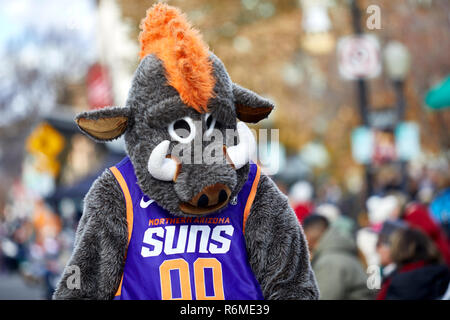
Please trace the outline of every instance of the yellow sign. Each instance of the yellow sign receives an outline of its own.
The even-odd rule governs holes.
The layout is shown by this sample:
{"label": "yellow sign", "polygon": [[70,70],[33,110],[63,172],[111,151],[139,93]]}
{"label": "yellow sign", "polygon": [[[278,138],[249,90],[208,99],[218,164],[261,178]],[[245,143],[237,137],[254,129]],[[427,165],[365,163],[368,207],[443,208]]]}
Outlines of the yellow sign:
{"label": "yellow sign", "polygon": [[46,171],[55,176],[59,173],[60,165],[56,158],[63,149],[65,144],[65,139],[61,134],[48,123],[43,123],[38,125],[28,138],[26,144],[26,148],[28,152],[35,156],[36,160],[36,168],[40,171]]}

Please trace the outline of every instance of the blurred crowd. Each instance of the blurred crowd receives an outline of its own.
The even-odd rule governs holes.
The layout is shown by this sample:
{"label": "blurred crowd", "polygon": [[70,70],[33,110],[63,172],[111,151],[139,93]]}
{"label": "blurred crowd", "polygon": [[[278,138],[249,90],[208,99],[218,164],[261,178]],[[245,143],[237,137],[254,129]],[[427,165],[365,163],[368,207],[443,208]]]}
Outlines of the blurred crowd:
{"label": "blurred crowd", "polygon": [[[356,1],[360,7],[362,24],[373,1],[257,0],[224,1],[214,0],[171,0],[171,4],[180,7],[203,33],[206,41],[227,67],[234,81],[276,101],[275,111],[259,128],[279,129],[279,142],[272,140],[266,145],[267,155],[281,171],[271,177],[288,197],[308,241],[311,260],[323,299],[449,299],[450,227],[449,129],[450,101],[448,15],[450,2],[445,0],[376,1],[382,13],[382,28],[370,30],[363,26],[363,33],[378,38],[377,60],[383,72],[371,79],[367,114],[360,114],[352,82],[340,75],[339,43],[354,33]],[[98,0],[69,1],[53,0],[0,1],[0,212],[0,277],[18,273],[28,285],[42,288],[42,298],[50,298],[63,268],[71,255],[86,192],[104,169],[120,161],[125,154],[119,139],[103,147],[81,135],[73,120],[75,113],[111,105],[124,106],[137,62],[139,23],[152,1]],[[400,139],[390,129],[382,134],[375,132],[379,143],[370,162],[358,161],[354,151],[369,149],[365,142],[353,145],[362,118],[407,122],[418,130]],[[406,67],[403,80],[391,77],[381,58],[389,44],[403,42],[411,58],[400,60],[400,65],[411,63],[410,73]],[[445,89],[431,96],[440,103],[433,107],[421,100],[433,86]],[[412,156],[392,156],[396,140],[402,141],[402,151],[418,151]],[[402,105],[404,116],[401,120],[388,116]],[[356,60],[372,56],[355,50]],[[446,78],[446,88],[439,83]]]}
{"label": "blurred crowd", "polygon": [[[409,188],[404,190],[394,183],[388,183],[375,194],[367,198],[360,211],[352,209],[348,202],[357,201],[357,197],[348,193],[332,180],[321,184],[306,180],[301,180],[288,185],[275,176],[275,180],[286,193],[304,231],[310,251],[311,263],[316,275],[322,299],[450,299],[449,283],[450,279],[450,225],[449,221],[450,201],[450,191],[447,168],[431,168],[423,166],[420,174],[409,175]],[[82,213],[82,199],[63,197],[56,202],[51,198],[40,198],[18,180],[11,186],[4,212],[0,216],[0,274],[18,272],[28,284],[42,288],[42,298],[50,298],[60,274],[72,251],[76,228]]]}
{"label": "blurred crowd", "polygon": [[[317,197],[313,184],[307,181],[298,181],[289,188],[289,198],[307,239],[311,257],[311,262],[321,293],[321,299],[374,299],[385,300],[450,299],[450,222],[449,218],[450,206],[450,188],[448,182],[448,170],[439,170],[425,166],[420,174],[415,173],[409,180],[409,188],[403,190],[400,185],[386,183],[378,192],[367,199],[364,212],[359,214],[356,219],[341,209],[343,200],[340,196],[331,201],[329,197]],[[335,190],[333,185],[334,194],[341,194]]]}
{"label": "blurred crowd", "polygon": [[63,200],[58,210],[42,199],[30,194],[28,190],[18,181],[12,186],[7,204],[4,211],[0,216],[0,275],[19,274],[27,285],[40,288],[42,292],[42,299],[50,299],[64,267],[72,253],[76,227],[82,212],[76,210],[73,200],[68,198]]}

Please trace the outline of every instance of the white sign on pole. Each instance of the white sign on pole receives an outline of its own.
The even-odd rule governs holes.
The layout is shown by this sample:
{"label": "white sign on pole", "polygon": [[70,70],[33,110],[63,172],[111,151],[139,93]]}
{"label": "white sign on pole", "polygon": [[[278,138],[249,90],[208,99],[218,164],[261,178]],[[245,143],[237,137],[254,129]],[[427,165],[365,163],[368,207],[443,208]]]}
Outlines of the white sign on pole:
{"label": "white sign on pole", "polygon": [[355,35],[351,36],[347,36],[340,39],[337,46],[337,53],[339,73],[343,78],[348,80],[367,79],[376,77],[380,74],[382,66],[381,60],[380,47],[377,39],[371,35]]}

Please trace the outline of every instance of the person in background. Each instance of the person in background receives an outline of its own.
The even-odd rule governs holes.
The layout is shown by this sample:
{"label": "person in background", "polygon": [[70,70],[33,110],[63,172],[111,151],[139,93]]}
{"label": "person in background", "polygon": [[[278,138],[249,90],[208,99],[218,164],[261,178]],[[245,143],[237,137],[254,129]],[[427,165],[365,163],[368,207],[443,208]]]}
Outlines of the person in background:
{"label": "person in background", "polygon": [[303,219],[312,213],[314,209],[314,205],[312,201],[314,190],[312,186],[309,182],[305,181],[299,181],[292,185],[289,191],[289,197],[290,203],[300,223],[302,223]]}
{"label": "person in background", "polygon": [[433,219],[426,205],[416,202],[411,202],[406,208],[402,218],[409,226],[417,228],[423,231],[434,243],[441,254],[446,264],[450,267],[450,245],[447,237],[445,233],[437,223]]}
{"label": "person in background", "polygon": [[431,203],[429,207],[430,212],[434,220],[438,222],[446,234],[449,241],[450,237],[450,186],[440,192],[436,196]]}
{"label": "person in background", "polygon": [[324,203],[316,207],[315,212],[317,214],[325,217],[329,221],[330,225],[337,228],[341,232],[351,237],[355,236],[354,235],[355,229],[355,222],[350,218],[346,216],[342,215],[341,211],[337,205],[330,203]]}
{"label": "person in background", "polygon": [[379,233],[384,222],[388,220],[395,220],[399,218],[401,207],[397,197],[391,194],[384,196],[377,196],[377,195],[369,197],[366,202],[366,206],[368,211],[368,217],[371,228]]}
{"label": "person in background", "polygon": [[442,299],[449,285],[450,279],[450,270],[442,261],[441,255],[434,244],[427,235],[418,229],[412,228],[407,228],[395,231],[391,238],[391,256],[392,262],[396,264],[396,269],[387,280],[383,284],[377,296],[377,300],[421,300]]}
{"label": "person in background", "polygon": [[396,264],[392,261],[391,252],[391,242],[390,240],[395,231],[407,228],[407,226],[404,222],[399,220],[395,221],[388,220],[383,223],[382,229],[379,234],[376,246],[376,250],[379,257],[379,262],[381,270],[382,279],[382,283],[385,283],[390,277],[396,269]]}
{"label": "person in background", "polygon": [[374,195],[368,198],[366,202],[368,223],[367,227],[360,228],[356,233],[356,242],[358,248],[363,255],[368,265],[379,265],[380,263],[376,245],[378,240],[378,235],[382,228],[384,222],[388,220],[397,220],[401,212],[401,205],[396,196],[391,194],[384,196]]}
{"label": "person in background", "polygon": [[304,219],[303,223],[303,227],[311,255],[311,264],[316,276],[320,292],[320,299],[324,300],[371,299],[373,296],[367,285],[367,275],[364,270],[362,265],[358,258],[356,245],[352,238],[342,233],[335,227],[331,226],[327,219],[321,215],[313,214]]}

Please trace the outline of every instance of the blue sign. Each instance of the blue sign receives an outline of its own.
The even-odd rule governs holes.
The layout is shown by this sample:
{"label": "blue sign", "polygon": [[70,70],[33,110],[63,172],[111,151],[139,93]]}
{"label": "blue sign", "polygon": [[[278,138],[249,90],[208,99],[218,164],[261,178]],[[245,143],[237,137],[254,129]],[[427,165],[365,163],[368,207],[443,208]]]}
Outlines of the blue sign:
{"label": "blue sign", "polygon": [[420,155],[421,151],[420,144],[420,132],[419,128],[417,124],[413,122],[404,122],[396,126],[395,132],[395,139],[396,151],[398,159],[401,160],[408,161],[413,159]]}
{"label": "blue sign", "polygon": [[356,128],[352,131],[351,137],[352,153],[353,159],[357,162],[362,164],[366,164],[370,163],[372,158],[374,147],[374,138],[373,131],[368,127],[363,126]]}

